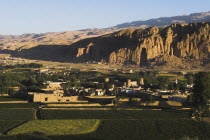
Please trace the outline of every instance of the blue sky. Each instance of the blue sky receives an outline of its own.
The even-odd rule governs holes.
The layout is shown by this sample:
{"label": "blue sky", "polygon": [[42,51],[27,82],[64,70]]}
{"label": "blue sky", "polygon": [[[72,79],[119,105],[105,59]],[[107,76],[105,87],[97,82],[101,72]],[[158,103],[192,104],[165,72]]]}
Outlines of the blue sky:
{"label": "blue sky", "polygon": [[113,26],[117,24],[139,20],[144,20],[161,17],[168,16],[173,16],[193,13],[197,12],[201,12],[210,11],[210,0],[0,0],[0,34],[2,35],[11,34],[16,35],[26,33],[43,33],[48,32],[67,31],[83,29],[90,28],[101,28]]}

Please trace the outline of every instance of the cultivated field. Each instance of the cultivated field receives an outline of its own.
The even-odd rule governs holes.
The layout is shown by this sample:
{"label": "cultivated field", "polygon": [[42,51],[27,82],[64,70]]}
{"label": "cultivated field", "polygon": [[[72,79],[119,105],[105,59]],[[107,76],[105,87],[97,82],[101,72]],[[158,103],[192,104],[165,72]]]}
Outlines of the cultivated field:
{"label": "cultivated field", "polygon": [[40,105],[37,104],[31,103],[1,103],[0,105],[0,109],[3,108],[36,108]]}
{"label": "cultivated field", "polygon": [[44,119],[181,119],[187,119],[188,117],[188,113],[190,112],[172,111],[168,111],[148,110],[63,110],[43,109],[42,112]]}
{"label": "cultivated field", "polygon": [[[81,110],[77,108],[67,108],[63,109],[43,108],[36,115],[39,115],[41,120],[36,120],[35,109],[38,105],[30,103],[25,104],[3,104],[0,108],[0,133],[2,134],[0,137],[1,140],[48,140],[46,139],[55,140],[119,140],[135,140],[139,139],[146,140],[182,140],[192,138],[203,140],[209,140],[210,134],[210,124],[193,120],[190,117],[190,111],[178,110],[170,108],[162,108],[162,110],[150,110],[154,108],[145,107],[137,108],[133,107],[129,108],[100,108],[94,107]],[[96,110],[98,109],[106,109],[104,110]]]}
{"label": "cultivated field", "polygon": [[34,109],[9,109],[3,108],[5,109],[0,109],[0,120],[33,120],[35,116],[34,111],[35,113]]}
{"label": "cultivated field", "polygon": [[0,102],[3,101],[25,101],[23,99],[15,98],[8,96],[0,96]]}
{"label": "cultivated field", "polygon": [[82,134],[89,133],[95,131],[100,123],[100,121],[99,120],[95,120],[91,119],[93,120],[36,120],[30,121],[18,127],[17,127],[8,133],[10,135],[26,134],[33,133],[42,133],[48,135],[65,135],[78,134]]}
{"label": "cultivated field", "polygon": [[199,140],[201,139],[206,140],[210,137],[210,125],[203,123],[191,120],[103,120],[101,124],[98,129],[94,132],[89,134],[83,135],[78,135],[60,136],[58,137],[54,136],[50,138],[55,139],[53,140],[58,139],[67,140],[71,138],[75,140],[88,140],[92,139],[111,140],[118,140],[116,139],[123,140],[165,140],[180,139],[183,137],[187,137],[194,138],[199,137]]}
{"label": "cultivated field", "polygon": [[9,120],[0,120],[0,134],[3,133],[9,129],[15,127],[24,122],[25,121],[18,121],[20,120],[16,121],[12,120],[13,121]]}

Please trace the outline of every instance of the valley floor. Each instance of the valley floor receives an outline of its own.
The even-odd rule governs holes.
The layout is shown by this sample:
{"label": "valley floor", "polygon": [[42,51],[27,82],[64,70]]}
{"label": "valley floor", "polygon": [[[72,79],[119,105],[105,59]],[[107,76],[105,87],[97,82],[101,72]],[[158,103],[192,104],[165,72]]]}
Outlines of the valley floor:
{"label": "valley floor", "polygon": [[[67,140],[71,139],[78,140],[117,140],[115,139],[124,140],[134,140],[138,139],[151,140],[177,140],[191,138],[197,138],[200,140],[207,140],[210,136],[210,124],[202,121],[200,122],[189,118],[190,110],[182,110],[170,109],[154,110],[146,108],[140,110],[136,110],[131,107],[130,110],[115,108],[110,108],[107,110],[93,110],[94,108],[84,110],[80,110],[72,108],[68,109],[41,109],[37,112],[37,108],[35,104],[28,103],[26,104],[2,104],[0,111],[0,132],[1,134],[0,139],[7,140],[56,140]],[[18,106],[22,109],[17,108]]]}

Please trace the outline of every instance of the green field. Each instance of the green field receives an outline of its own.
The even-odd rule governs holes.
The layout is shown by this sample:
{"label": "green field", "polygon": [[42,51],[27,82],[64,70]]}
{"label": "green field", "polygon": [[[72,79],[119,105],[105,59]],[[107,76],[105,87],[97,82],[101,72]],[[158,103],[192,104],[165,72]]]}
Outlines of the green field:
{"label": "green field", "polygon": [[58,136],[60,137],[56,136],[50,137],[55,140],[58,139],[66,140],[70,139],[79,140],[133,140],[166,140],[179,139],[186,136],[193,137],[199,137],[199,140],[208,140],[210,136],[210,125],[203,123],[191,120],[104,120],[96,131],[92,133],[84,135],[80,135]]}
{"label": "green field", "polygon": [[[49,139],[54,140],[116,140],[182,140],[188,140],[187,138],[199,138],[193,140],[209,140],[210,134],[210,124],[193,120],[188,117],[190,112],[186,111],[177,111],[172,109],[158,110],[117,110],[113,109],[107,110],[77,110],[55,109],[42,109],[41,114],[44,120],[34,120],[34,114],[35,110],[28,108],[23,109],[13,108],[0,108],[0,133],[8,135],[1,135],[0,138],[2,140],[45,140]],[[183,139],[179,138],[188,137]]]}
{"label": "green field", "polygon": [[42,112],[44,119],[171,119],[188,118],[188,112],[172,111],[165,111],[147,110],[104,110],[49,110],[43,109]]}
{"label": "green field", "polygon": [[105,120],[101,121],[100,125],[98,126],[99,121],[97,120],[47,120],[41,121],[37,120],[26,123],[10,131],[8,137],[3,137],[7,140],[12,139],[19,140],[38,139],[42,140],[47,138],[54,140],[97,140],[180,140],[184,137],[197,138],[200,140],[209,140],[210,134],[210,126],[209,124],[188,119],[160,120],[149,120]]}
{"label": "green field", "polygon": [[116,113],[110,110],[49,110],[43,109],[42,112],[43,118],[47,120],[58,119],[120,119],[128,119],[129,117],[122,115],[118,113]]}
{"label": "green field", "polygon": [[8,96],[0,96],[0,101],[25,101],[22,99],[16,98]]}
{"label": "green field", "polygon": [[34,112],[36,112],[32,109],[0,109],[0,120],[33,120],[34,118]]}
{"label": "green field", "polygon": [[0,134],[4,132],[4,131],[8,131],[7,130],[12,128],[24,122],[25,121],[12,121],[14,120],[10,121],[4,121],[0,120]]}
{"label": "green field", "polygon": [[1,103],[0,105],[0,109],[3,108],[36,108],[40,105],[33,103]]}
{"label": "green field", "polygon": [[173,77],[177,77],[177,74],[165,73],[159,73],[158,76],[162,76]]}
{"label": "green field", "polygon": [[18,127],[17,127],[8,133],[10,135],[26,134],[31,133],[42,133],[48,135],[63,135],[78,134],[82,134],[89,133],[95,131],[100,123],[100,121],[98,120],[32,120],[34,121],[30,121]]}

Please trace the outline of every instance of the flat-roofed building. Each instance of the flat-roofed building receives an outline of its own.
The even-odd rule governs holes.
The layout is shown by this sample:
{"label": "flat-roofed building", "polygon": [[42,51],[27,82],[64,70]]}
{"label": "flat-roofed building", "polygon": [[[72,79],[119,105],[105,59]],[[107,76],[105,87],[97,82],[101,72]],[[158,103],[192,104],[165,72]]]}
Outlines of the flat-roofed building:
{"label": "flat-roofed building", "polygon": [[80,96],[64,96],[64,94],[62,93],[56,92],[58,93],[39,93],[35,92],[34,94],[33,92],[33,102],[39,102],[43,103],[52,102],[78,102],[78,97]]}

